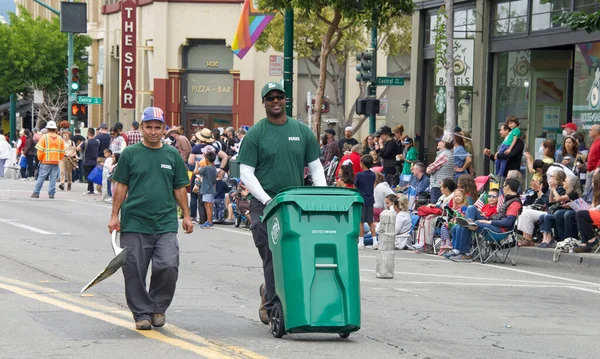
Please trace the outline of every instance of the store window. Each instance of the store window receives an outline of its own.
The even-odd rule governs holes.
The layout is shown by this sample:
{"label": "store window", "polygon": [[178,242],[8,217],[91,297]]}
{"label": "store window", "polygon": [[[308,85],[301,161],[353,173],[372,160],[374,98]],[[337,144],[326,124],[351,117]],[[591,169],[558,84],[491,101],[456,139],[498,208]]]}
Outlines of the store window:
{"label": "store window", "polygon": [[588,129],[592,124],[600,122],[600,108],[599,104],[600,96],[600,42],[593,43],[577,44],[575,50],[574,75],[573,102],[573,121],[581,128]]}
{"label": "store window", "polygon": [[561,25],[554,24],[552,20],[554,16],[558,16],[565,10],[570,10],[572,0],[556,0],[552,1],[542,0],[532,0],[531,31],[537,31],[560,27]]}
{"label": "store window", "polygon": [[527,0],[516,0],[514,1],[500,1],[493,4],[492,11],[492,35],[495,36],[523,33],[527,32]]}
{"label": "store window", "polygon": [[[476,33],[476,22],[475,9],[462,9],[460,10],[455,10],[454,29],[454,38],[474,38]],[[432,46],[435,42],[435,31],[437,22],[438,14],[433,14],[426,17],[425,32],[425,36],[426,44],[431,44]]]}
{"label": "store window", "polygon": [[562,142],[561,125],[567,122],[567,92],[568,75],[572,54],[572,50],[527,50],[496,54],[495,64],[493,122],[494,135],[492,145],[496,148],[500,142],[496,129],[503,124],[508,116],[513,115],[519,119],[521,131],[524,137],[527,148],[535,149],[536,153],[531,155],[541,158],[541,153],[537,152],[540,143],[545,139],[553,139],[560,143]]}
{"label": "store window", "polygon": [[189,49],[187,67],[190,69],[215,70],[220,70],[228,73],[233,67],[233,54],[230,49],[224,44],[200,44]]}
{"label": "store window", "polygon": [[600,11],[600,5],[597,0],[575,0],[575,10],[587,13],[594,13],[598,11]]}

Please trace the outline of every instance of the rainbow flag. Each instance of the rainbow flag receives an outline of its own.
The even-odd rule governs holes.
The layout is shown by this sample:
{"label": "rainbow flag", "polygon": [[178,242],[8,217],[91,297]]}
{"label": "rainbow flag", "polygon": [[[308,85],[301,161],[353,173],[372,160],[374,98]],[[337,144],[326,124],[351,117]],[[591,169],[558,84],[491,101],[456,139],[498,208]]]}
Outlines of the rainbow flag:
{"label": "rainbow flag", "polygon": [[268,24],[273,18],[273,14],[266,14],[257,9],[253,0],[245,0],[235,36],[233,41],[232,48],[235,55],[242,59],[251,48]]}

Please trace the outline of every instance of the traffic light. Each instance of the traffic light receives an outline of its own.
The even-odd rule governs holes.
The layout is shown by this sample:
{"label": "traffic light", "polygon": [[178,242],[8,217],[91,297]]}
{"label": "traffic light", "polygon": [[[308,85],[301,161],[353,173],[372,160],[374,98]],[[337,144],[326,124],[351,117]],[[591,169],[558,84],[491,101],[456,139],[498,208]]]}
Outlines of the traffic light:
{"label": "traffic light", "polygon": [[71,87],[71,92],[76,92],[78,91],[80,86],[79,83],[80,78],[79,75],[79,69],[77,65],[73,65],[72,69],[71,70],[71,78],[72,82]]}
{"label": "traffic light", "polygon": [[358,72],[356,75],[356,80],[359,82],[372,82],[373,80],[372,74],[373,62],[373,51],[366,51],[357,54],[356,57],[357,62],[356,69]]}
{"label": "traffic light", "polygon": [[79,121],[83,122],[87,127],[87,121],[88,117],[87,110],[87,105],[81,104],[72,104],[71,109],[71,115]]}

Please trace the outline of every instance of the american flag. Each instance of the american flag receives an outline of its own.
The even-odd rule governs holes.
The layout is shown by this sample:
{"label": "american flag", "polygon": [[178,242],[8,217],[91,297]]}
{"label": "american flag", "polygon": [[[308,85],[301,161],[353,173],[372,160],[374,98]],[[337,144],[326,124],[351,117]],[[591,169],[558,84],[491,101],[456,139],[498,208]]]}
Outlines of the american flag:
{"label": "american flag", "polygon": [[481,194],[479,198],[474,204],[475,207],[479,210],[481,210],[484,205],[488,203],[488,196],[485,192]]}
{"label": "american flag", "polygon": [[505,198],[503,192],[502,194],[502,189],[500,189],[500,193],[499,194],[497,208],[499,208],[504,204]]}

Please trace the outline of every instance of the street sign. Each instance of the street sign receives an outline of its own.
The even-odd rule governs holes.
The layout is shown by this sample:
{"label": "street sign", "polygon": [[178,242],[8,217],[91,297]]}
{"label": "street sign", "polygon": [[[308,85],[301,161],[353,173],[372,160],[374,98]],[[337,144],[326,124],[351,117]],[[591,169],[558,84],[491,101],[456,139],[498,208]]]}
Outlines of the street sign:
{"label": "street sign", "polygon": [[102,98],[98,97],[79,96],[77,97],[77,101],[79,104],[94,105],[101,105],[102,103]]}
{"label": "street sign", "polygon": [[404,86],[404,78],[402,77],[377,77],[377,86]]}

